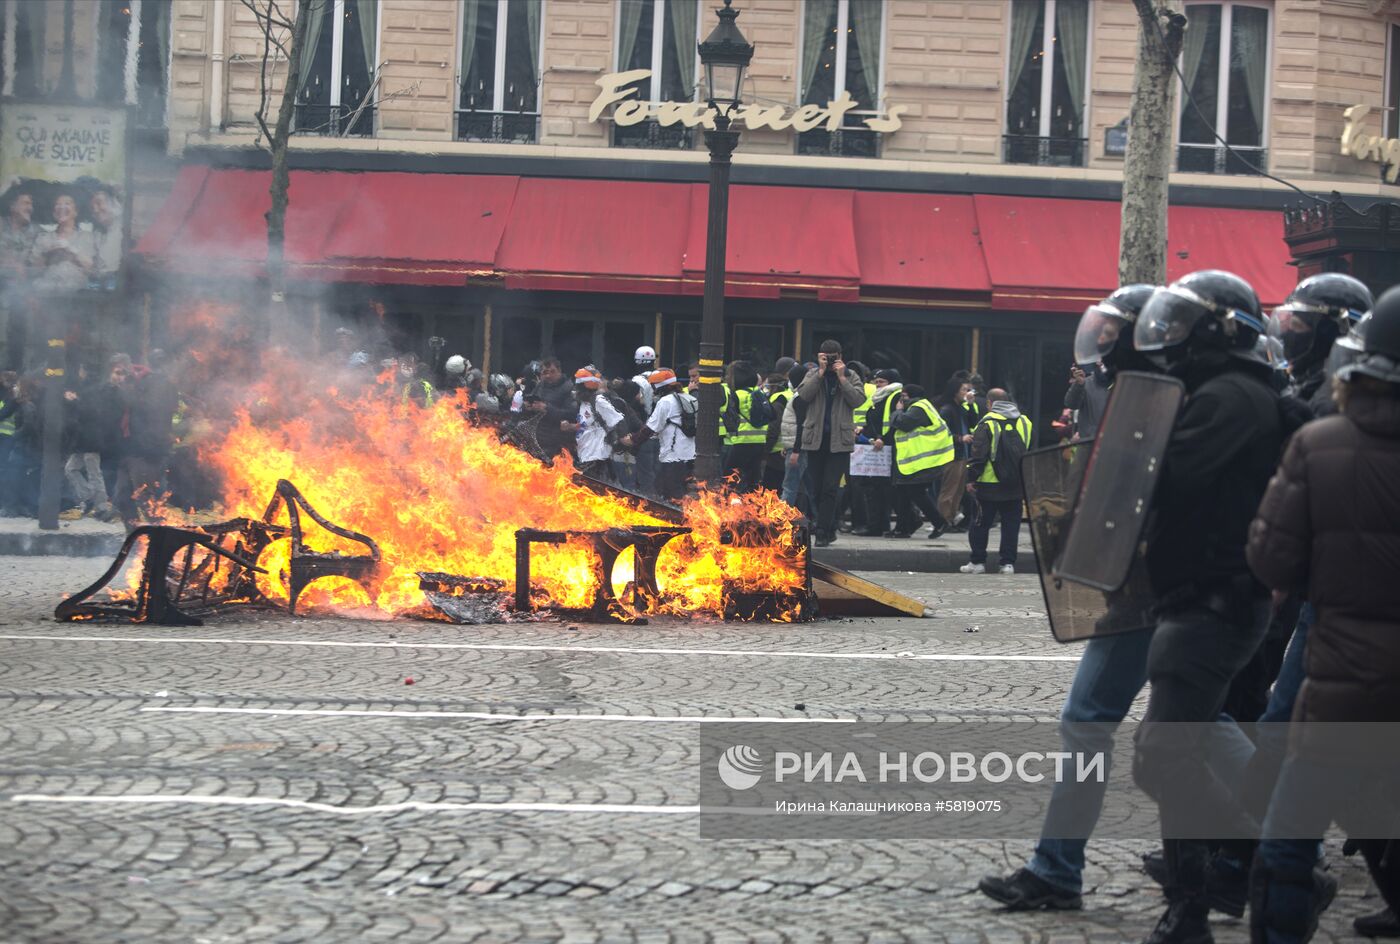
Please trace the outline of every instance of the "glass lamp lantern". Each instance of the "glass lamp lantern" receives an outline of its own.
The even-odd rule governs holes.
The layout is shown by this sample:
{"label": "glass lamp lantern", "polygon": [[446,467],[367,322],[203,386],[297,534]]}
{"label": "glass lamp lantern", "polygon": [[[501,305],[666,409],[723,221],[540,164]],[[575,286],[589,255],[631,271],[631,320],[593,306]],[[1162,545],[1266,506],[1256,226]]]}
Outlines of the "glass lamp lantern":
{"label": "glass lamp lantern", "polygon": [[708,37],[698,46],[700,58],[705,69],[709,104],[723,114],[727,115],[740,104],[743,77],[755,49],[747,42],[735,23],[739,12],[731,7],[732,0],[725,0],[724,7],[716,11],[720,22]]}

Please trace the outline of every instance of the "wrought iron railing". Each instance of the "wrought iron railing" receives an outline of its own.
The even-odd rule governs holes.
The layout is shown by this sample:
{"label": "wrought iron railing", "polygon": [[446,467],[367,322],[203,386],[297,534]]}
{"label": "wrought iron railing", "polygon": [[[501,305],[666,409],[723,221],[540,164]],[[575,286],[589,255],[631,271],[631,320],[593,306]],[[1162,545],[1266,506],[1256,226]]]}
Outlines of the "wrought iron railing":
{"label": "wrought iron railing", "polygon": [[372,106],[343,105],[297,104],[294,111],[294,130],[297,134],[333,136],[374,136],[376,109]]}
{"label": "wrought iron railing", "polygon": [[648,120],[637,124],[625,126],[615,125],[613,131],[613,145],[619,147],[689,150],[694,146],[694,131],[679,123],[664,127],[654,120]]}
{"label": "wrought iron railing", "polygon": [[1261,169],[1267,169],[1267,148],[1232,145],[1228,148],[1217,144],[1195,144],[1179,143],[1177,149],[1177,170],[1181,172],[1203,173],[1227,175],[1246,175],[1256,173],[1249,165]]}
{"label": "wrought iron railing", "polygon": [[1074,167],[1084,166],[1087,138],[1005,134],[1003,138],[1003,161],[1009,164]]}
{"label": "wrought iron railing", "polygon": [[456,113],[456,140],[504,143],[533,143],[538,140],[539,113],[505,112],[496,112],[458,109]]}
{"label": "wrought iron railing", "polygon": [[842,128],[832,132],[822,128],[799,133],[797,140],[797,153],[801,155],[836,156],[875,158],[879,156],[880,137],[878,133],[863,127]]}

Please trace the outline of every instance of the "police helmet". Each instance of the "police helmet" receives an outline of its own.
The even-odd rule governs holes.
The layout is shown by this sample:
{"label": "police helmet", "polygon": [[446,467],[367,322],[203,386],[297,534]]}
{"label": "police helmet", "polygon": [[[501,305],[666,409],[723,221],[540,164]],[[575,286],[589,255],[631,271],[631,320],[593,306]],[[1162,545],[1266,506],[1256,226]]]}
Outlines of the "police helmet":
{"label": "police helmet", "polygon": [[1282,343],[1286,355],[1296,368],[1322,362],[1327,356],[1333,343],[1370,310],[1373,304],[1373,297],[1369,289],[1356,278],[1340,273],[1324,273],[1308,277],[1296,287],[1285,303],[1274,310],[1269,320],[1269,333]]}
{"label": "police helmet", "polygon": [[1190,274],[1155,292],[1144,306],[1135,325],[1134,344],[1136,349],[1173,364],[1200,349],[1221,350],[1245,360],[1264,363],[1256,342],[1266,329],[1257,295],[1245,280],[1234,274],[1220,270],[1203,270]]}
{"label": "police helmet", "polygon": [[1075,361],[1082,366],[1093,366],[1106,359],[1114,351],[1125,332],[1131,346],[1132,327],[1143,306],[1155,291],[1155,286],[1144,284],[1132,284],[1120,287],[1100,302],[1088,307],[1081,318],[1075,338]]}
{"label": "police helmet", "polygon": [[1337,375],[1346,382],[1360,375],[1391,383],[1400,383],[1400,286],[1388,290],[1377,300],[1364,329],[1363,350],[1354,362],[1340,369]]}

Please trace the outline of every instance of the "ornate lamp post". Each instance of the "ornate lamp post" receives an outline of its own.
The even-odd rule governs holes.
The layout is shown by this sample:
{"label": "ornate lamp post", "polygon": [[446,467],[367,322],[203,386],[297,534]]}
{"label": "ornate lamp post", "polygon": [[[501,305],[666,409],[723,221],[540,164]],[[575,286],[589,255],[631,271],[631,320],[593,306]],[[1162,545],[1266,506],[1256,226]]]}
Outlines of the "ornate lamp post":
{"label": "ornate lamp post", "polygon": [[716,10],[720,23],[698,48],[706,76],[710,107],[714,110],[714,128],[703,133],[710,155],[709,197],[702,330],[699,358],[700,387],[695,475],[699,483],[717,482],[720,474],[719,418],[723,406],[721,389],[724,343],[723,307],[726,264],[728,203],[731,156],[739,140],[739,131],[730,129],[732,115],[739,105],[743,76],[754,50],[734,23],[740,12],[731,8],[731,0],[724,0],[724,8]]}

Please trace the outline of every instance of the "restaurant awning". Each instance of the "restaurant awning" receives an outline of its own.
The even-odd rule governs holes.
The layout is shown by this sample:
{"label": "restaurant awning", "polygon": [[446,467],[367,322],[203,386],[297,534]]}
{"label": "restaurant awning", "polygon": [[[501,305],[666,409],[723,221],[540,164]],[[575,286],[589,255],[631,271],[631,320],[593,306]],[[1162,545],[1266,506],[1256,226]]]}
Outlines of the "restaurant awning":
{"label": "restaurant awning", "polygon": [[[709,189],[703,184],[424,173],[293,171],[286,231],[288,278],[450,286],[491,279],[513,289],[695,295],[703,292]],[[1077,312],[1116,287],[1120,206],[1108,201],[735,185],[729,203],[727,296],[987,307],[1010,310]],[[138,244],[135,253],[154,265],[198,275],[258,276],[265,267],[269,172],[190,166],[183,167],[166,202]],[[1168,277],[1203,268],[1228,268],[1254,284],[1266,306],[1281,303],[1296,281],[1277,212],[1173,206],[1169,212]]]}
{"label": "restaurant awning", "polygon": [[674,294],[680,291],[683,256],[691,203],[688,185],[668,183],[550,179],[522,179],[495,263],[508,288]]}
{"label": "restaurant awning", "polygon": [[[853,190],[738,185],[731,188],[728,225],[726,296],[767,298],[810,297],[825,301],[854,301],[859,298],[860,273],[853,228]],[[703,293],[708,215],[708,186],[690,185],[689,233],[683,258],[684,292]]]}

